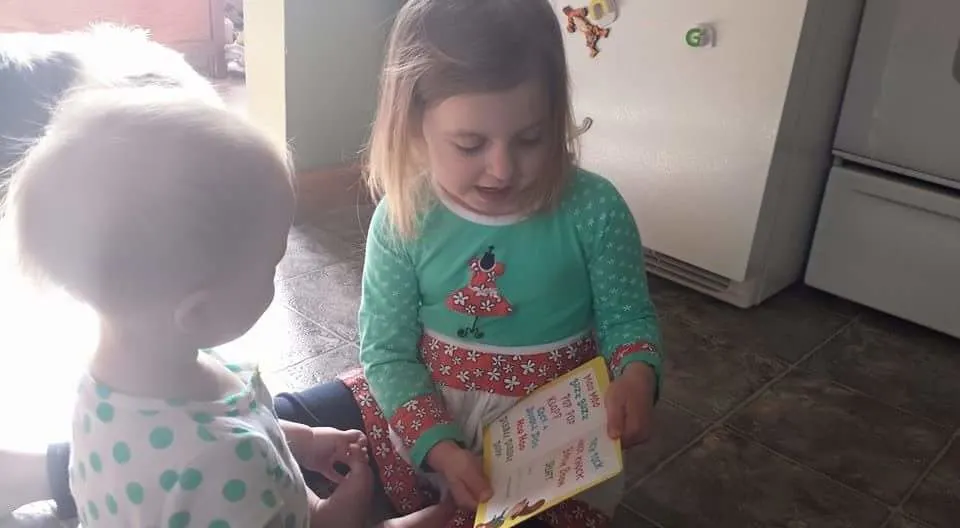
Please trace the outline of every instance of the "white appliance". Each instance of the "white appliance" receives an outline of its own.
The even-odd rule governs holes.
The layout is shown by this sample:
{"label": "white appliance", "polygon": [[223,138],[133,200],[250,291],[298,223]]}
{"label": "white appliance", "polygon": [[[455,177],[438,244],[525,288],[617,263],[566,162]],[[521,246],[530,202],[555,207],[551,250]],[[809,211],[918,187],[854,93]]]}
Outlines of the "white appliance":
{"label": "white appliance", "polygon": [[[646,247],[648,270],[742,307],[753,306],[800,278],[830,161],[834,129],[862,9],[862,0],[617,0],[618,17],[609,25],[610,35],[598,41],[599,54],[592,59],[581,32],[565,34],[577,118],[593,121],[582,137],[582,166],[612,180],[627,200],[637,220]],[[559,20],[566,28],[565,1],[554,0]],[[698,27],[706,38],[696,39]]]}
{"label": "white appliance", "polygon": [[866,6],[836,138],[837,162],[830,175],[806,276],[806,283],[872,307],[955,336],[960,337],[960,181],[960,47],[960,0],[870,0]]}

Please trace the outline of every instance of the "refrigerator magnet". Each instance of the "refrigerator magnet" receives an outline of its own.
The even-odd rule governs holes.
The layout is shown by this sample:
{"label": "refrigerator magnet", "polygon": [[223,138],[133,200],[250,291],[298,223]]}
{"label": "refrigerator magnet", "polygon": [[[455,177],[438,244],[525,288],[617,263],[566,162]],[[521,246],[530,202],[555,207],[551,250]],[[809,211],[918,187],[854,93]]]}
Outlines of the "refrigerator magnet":
{"label": "refrigerator magnet", "polygon": [[586,45],[590,52],[590,58],[596,57],[599,53],[598,43],[601,38],[607,38],[610,32],[610,28],[602,28],[589,20],[589,11],[588,7],[576,8],[565,6],[562,11],[567,18],[567,23],[566,30],[570,33],[580,32],[584,34],[586,41]]}
{"label": "refrigerator magnet", "polygon": [[616,0],[590,0],[588,8],[590,17],[596,25],[603,27],[609,27],[618,17],[619,13]]}

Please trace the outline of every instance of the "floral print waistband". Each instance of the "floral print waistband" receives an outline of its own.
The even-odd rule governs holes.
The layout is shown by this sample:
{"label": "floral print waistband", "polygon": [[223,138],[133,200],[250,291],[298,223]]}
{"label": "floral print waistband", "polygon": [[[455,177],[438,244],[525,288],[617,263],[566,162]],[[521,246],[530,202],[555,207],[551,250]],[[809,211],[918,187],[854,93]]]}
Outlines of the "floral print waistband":
{"label": "floral print waistband", "polygon": [[435,383],[441,386],[464,391],[477,391],[513,397],[522,397],[597,356],[599,350],[591,334],[557,348],[547,349],[540,353],[511,354],[484,352],[468,348],[462,345],[449,343],[436,336],[425,334],[420,343],[421,356]]}

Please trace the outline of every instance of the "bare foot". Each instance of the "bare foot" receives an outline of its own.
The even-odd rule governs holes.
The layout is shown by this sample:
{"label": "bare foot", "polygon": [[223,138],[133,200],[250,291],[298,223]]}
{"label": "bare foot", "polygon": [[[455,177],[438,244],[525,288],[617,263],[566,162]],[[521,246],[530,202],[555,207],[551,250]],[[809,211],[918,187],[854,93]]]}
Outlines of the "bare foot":
{"label": "bare foot", "polygon": [[452,497],[447,496],[440,503],[402,517],[389,520],[376,527],[378,528],[444,528],[450,524],[457,512],[457,509]]}

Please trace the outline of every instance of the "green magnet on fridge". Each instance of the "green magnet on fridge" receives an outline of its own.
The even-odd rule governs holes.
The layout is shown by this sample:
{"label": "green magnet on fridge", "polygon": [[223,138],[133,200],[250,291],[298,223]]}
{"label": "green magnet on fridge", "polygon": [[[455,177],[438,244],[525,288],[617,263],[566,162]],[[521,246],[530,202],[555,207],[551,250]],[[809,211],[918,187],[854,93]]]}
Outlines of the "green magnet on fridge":
{"label": "green magnet on fridge", "polygon": [[686,33],[684,37],[685,42],[688,46],[697,48],[704,47],[711,47],[715,44],[714,31],[710,25],[699,25],[699,26],[689,29]]}

